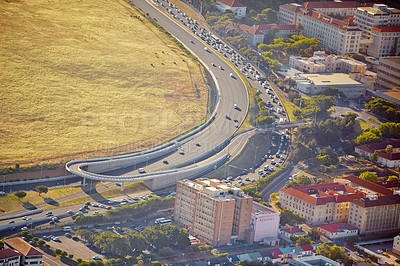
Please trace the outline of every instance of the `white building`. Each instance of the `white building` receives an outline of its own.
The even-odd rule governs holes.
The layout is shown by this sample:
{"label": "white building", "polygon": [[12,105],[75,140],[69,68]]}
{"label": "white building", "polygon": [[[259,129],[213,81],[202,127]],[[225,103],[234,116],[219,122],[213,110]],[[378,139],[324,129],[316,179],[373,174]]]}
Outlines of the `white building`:
{"label": "white building", "polygon": [[337,223],[333,224],[329,224],[321,225],[317,227],[317,230],[327,237],[332,240],[339,239],[343,239],[349,237],[358,235],[358,228],[352,225],[345,223]]}
{"label": "white building", "polygon": [[400,255],[400,235],[399,235],[395,237],[394,236],[393,251],[392,249],[393,253],[394,253],[398,255]]}
{"label": "white building", "polygon": [[326,55],[325,52],[318,51],[310,58],[294,56],[291,56],[289,60],[289,66],[305,73],[312,73],[335,72],[352,73],[356,72],[362,74],[366,73],[367,66],[365,63],[358,61],[348,57],[344,57],[332,55]]}
{"label": "white building", "polygon": [[248,8],[237,0],[217,0],[216,3],[216,8],[220,11],[224,13],[228,10],[230,10],[235,14],[236,18],[242,18],[246,16],[246,8]]}
{"label": "white building", "polygon": [[315,38],[321,41],[321,45],[331,50],[336,53],[347,54],[358,53],[361,39],[361,32],[357,27],[352,18],[344,20],[335,19],[311,9],[302,9],[301,11],[297,12],[296,23],[300,23],[304,26],[303,35],[308,38]]}
{"label": "white building", "polygon": [[322,92],[331,87],[335,87],[341,92],[348,98],[356,98],[360,97],[364,95],[366,91],[365,85],[361,83],[350,78],[348,74],[340,73],[315,73],[313,74],[301,74],[294,78],[297,85],[297,89],[305,93],[313,95]]}
{"label": "white building", "polygon": [[368,3],[366,4],[362,4],[356,1],[329,1],[327,2],[305,2],[303,5],[305,8],[312,9],[320,13],[322,13],[329,16],[335,16],[339,15],[345,17],[353,17],[358,7],[371,6],[373,5]]}
{"label": "white building", "polygon": [[371,38],[372,42],[369,46],[367,51],[368,55],[378,58],[386,56],[396,56],[400,55],[400,26],[380,26],[378,27],[371,28],[370,33]]}
{"label": "white building", "polygon": [[296,258],[289,261],[289,266],[306,266],[319,265],[323,265],[340,266],[341,264],[337,262],[325,257],[321,255],[315,255],[317,256],[306,257]]}
{"label": "white building", "polygon": [[[375,151],[377,155],[377,163],[391,168],[395,168],[400,167],[400,140],[396,140],[394,141],[384,142],[378,143],[374,143],[366,144],[355,147],[355,152],[364,157],[369,158]],[[384,152],[387,145],[392,145],[393,149],[393,153],[388,153]]]}
{"label": "white building", "polygon": [[0,250],[0,265],[9,266],[18,266],[20,265],[20,261],[21,255],[17,252],[13,250],[8,248],[3,248],[5,249]]}
{"label": "white building", "polygon": [[295,24],[296,22],[297,13],[302,7],[302,5],[295,3],[289,3],[291,4],[287,4],[279,6],[279,10],[277,14],[278,20],[278,24],[286,24],[284,25]]}
{"label": "white building", "polygon": [[17,237],[13,238],[3,240],[7,246],[13,249],[22,255],[20,261],[20,265],[42,265],[43,261],[43,254],[31,245],[21,238]]}
{"label": "white building", "polygon": [[400,26],[400,9],[391,8],[384,4],[375,4],[371,7],[358,7],[354,16],[356,25],[358,25],[359,29],[363,31],[362,38],[367,39],[369,38],[371,29],[380,26]]}
{"label": "white building", "polygon": [[249,43],[254,46],[257,46],[263,43],[266,35],[275,29],[276,33],[275,31],[273,38],[282,38],[296,34],[298,34],[298,32],[296,28],[296,25],[292,24],[293,25],[282,25],[272,24],[256,25],[250,26],[243,24],[241,26],[240,24],[240,29],[246,32],[248,39]]}
{"label": "white building", "polygon": [[256,202],[253,202],[251,218],[251,229],[254,230],[254,242],[264,242],[269,245],[272,246],[279,244],[278,235],[280,217],[280,213],[271,208],[269,208]]}

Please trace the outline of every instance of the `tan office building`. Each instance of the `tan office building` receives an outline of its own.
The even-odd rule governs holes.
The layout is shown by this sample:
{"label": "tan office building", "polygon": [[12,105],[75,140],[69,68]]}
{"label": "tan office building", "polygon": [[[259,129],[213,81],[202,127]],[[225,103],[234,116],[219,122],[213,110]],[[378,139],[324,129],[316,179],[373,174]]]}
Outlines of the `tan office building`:
{"label": "tan office building", "polygon": [[379,62],[378,71],[378,77],[376,83],[376,88],[379,89],[386,89],[390,90],[393,89],[400,88],[400,56],[395,57],[381,58]]}
{"label": "tan office building", "polygon": [[288,209],[296,213],[305,218],[308,223],[316,225],[327,223],[347,222],[349,211],[350,202],[357,199],[365,197],[365,193],[359,191],[349,186],[337,183],[330,183],[326,184],[322,184],[306,186],[288,188],[280,190],[280,201],[283,209]]}
{"label": "tan office building", "polygon": [[232,240],[245,240],[248,233],[249,233],[253,199],[245,194],[238,188],[228,186],[216,179],[198,179],[194,181],[188,180],[180,180],[177,185],[174,219],[179,225],[188,229],[189,233],[203,240],[212,245],[222,245],[226,244]]}
{"label": "tan office building", "polygon": [[365,198],[353,201],[350,204],[348,223],[354,225],[359,229],[361,234],[389,231],[393,230],[400,229],[400,196],[399,194],[387,196]]}

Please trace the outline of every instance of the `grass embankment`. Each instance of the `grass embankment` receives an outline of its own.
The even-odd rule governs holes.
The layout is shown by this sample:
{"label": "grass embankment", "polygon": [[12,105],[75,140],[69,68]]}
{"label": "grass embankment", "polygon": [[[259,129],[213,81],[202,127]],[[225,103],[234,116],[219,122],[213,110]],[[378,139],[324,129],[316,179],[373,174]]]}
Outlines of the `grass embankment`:
{"label": "grass embankment", "polygon": [[[137,182],[124,186],[124,192],[121,192],[121,188],[117,187],[105,190],[100,188],[105,183],[97,183],[93,190],[101,191],[90,195],[90,196],[83,192],[81,187],[70,187],[50,190],[45,194],[38,195],[38,192],[32,191],[26,191],[27,196],[19,201],[17,197],[12,194],[4,197],[0,198],[0,209],[3,215],[7,215],[7,213],[12,212],[39,205],[39,204],[48,203],[41,209],[52,209],[52,208],[69,206],[95,200],[96,201],[113,197],[124,196],[124,195],[142,191],[147,191],[148,189],[144,186],[142,182]],[[66,197],[66,200],[62,199]]]}
{"label": "grass embankment", "polygon": [[0,76],[2,108],[0,139],[0,165],[26,165],[39,162],[56,163],[74,158],[100,156],[133,151],[146,148],[169,139],[199,124],[205,115],[207,90],[197,64],[174,43],[173,39],[164,34],[127,3],[121,0],[88,0],[83,3],[77,0],[66,1],[54,0],[0,1],[0,22],[2,26],[0,42],[0,64],[2,71]]}
{"label": "grass embankment", "polygon": [[[249,138],[245,146],[238,156],[233,159],[229,164],[229,165],[237,167],[244,169],[249,169],[255,163],[259,162],[264,156],[269,148],[269,136],[266,134],[258,134]],[[224,166],[211,173],[206,176],[206,178],[213,178],[220,179],[225,177],[225,173],[227,170],[228,165],[224,165]],[[228,175],[233,176],[241,175],[243,171],[233,167],[229,167],[229,171]]]}
{"label": "grass embankment", "polygon": [[374,126],[370,123],[367,122],[360,119],[356,119],[356,123],[355,128],[356,126],[356,132],[361,132],[367,129],[373,128]]}

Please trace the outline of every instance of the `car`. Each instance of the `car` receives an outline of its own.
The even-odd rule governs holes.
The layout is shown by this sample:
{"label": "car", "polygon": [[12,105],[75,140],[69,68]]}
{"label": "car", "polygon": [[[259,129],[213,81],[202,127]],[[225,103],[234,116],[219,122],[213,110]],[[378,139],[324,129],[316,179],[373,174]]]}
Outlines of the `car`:
{"label": "car", "polygon": [[163,160],[164,165],[165,164],[169,164],[170,163],[166,160]]}
{"label": "car", "polygon": [[103,260],[98,256],[96,255],[91,258],[94,260]]}
{"label": "car", "polygon": [[33,227],[33,223],[29,223],[25,225],[27,226],[25,227],[29,227],[27,228],[32,227]]}
{"label": "car", "polygon": [[125,198],[120,201],[124,203],[128,202],[128,199]]}
{"label": "car", "polygon": [[235,122],[239,122],[238,119],[234,119],[233,121]]}
{"label": "car", "polygon": [[12,224],[16,222],[12,220],[13,221],[9,221],[9,224]]}
{"label": "car", "polygon": [[216,66],[213,62],[212,65],[213,67],[217,67]]}
{"label": "car", "polygon": [[192,40],[189,41],[193,44],[194,44],[194,41]]}
{"label": "car", "polygon": [[237,128],[240,126],[237,124],[234,125],[236,129]]}
{"label": "car", "polygon": [[25,216],[21,219],[26,220],[31,220],[31,217],[27,216]]}
{"label": "car", "polygon": [[219,66],[219,69],[224,70],[222,66]]}
{"label": "car", "polygon": [[21,231],[25,231],[28,230],[28,227],[24,226],[26,227],[22,227],[21,230]]}
{"label": "car", "polygon": [[198,147],[201,147],[201,144],[199,143],[194,144]]}
{"label": "car", "polygon": [[400,263],[400,259],[395,259],[395,262]]}
{"label": "car", "polygon": [[234,245],[230,242],[229,242],[225,245],[230,246]]}
{"label": "car", "polygon": [[228,74],[230,75],[230,77],[234,78],[234,77],[233,73]]}
{"label": "car", "polygon": [[46,217],[53,216],[53,213],[50,211],[46,213]]}
{"label": "car", "polygon": [[179,150],[179,154],[182,155],[186,154],[185,153],[183,150]]}
{"label": "car", "polygon": [[89,202],[86,202],[83,204],[88,206],[92,204]]}
{"label": "car", "polygon": [[53,216],[55,217],[52,217],[52,221],[58,221],[58,217],[57,216]]}
{"label": "car", "polygon": [[245,181],[250,181],[249,177],[247,177],[246,176]]}
{"label": "car", "polygon": [[114,222],[115,225],[120,225],[122,223],[119,221]]}
{"label": "car", "polygon": [[77,241],[81,240],[78,238],[80,237],[75,236],[74,237],[73,235],[72,240]]}
{"label": "car", "polygon": [[140,173],[145,173],[146,172],[143,168],[139,168],[138,171]]}
{"label": "car", "polygon": [[98,204],[97,203],[93,203],[92,206],[94,207],[98,207]]}
{"label": "car", "polygon": [[70,233],[65,233],[64,235],[69,238],[73,237],[72,236]]}
{"label": "car", "polygon": [[68,210],[67,213],[67,214],[72,215],[73,215],[73,211],[72,210]]}

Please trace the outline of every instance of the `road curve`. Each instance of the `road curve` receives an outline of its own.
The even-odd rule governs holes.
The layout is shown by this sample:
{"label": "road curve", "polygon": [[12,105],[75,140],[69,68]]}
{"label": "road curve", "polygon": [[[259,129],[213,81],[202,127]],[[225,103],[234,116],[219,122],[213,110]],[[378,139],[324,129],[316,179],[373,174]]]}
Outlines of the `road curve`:
{"label": "road curve", "polygon": [[[153,18],[200,59],[204,66],[210,71],[219,90],[219,102],[208,125],[187,137],[173,141],[150,151],[145,151],[131,154],[102,158],[73,161],[66,164],[67,170],[74,174],[85,178],[106,181],[112,181],[123,180],[128,181],[147,180],[163,174],[176,174],[180,171],[185,171],[209,164],[209,160],[202,165],[191,162],[205,154],[214,154],[222,148],[221,143],[227,144],[237,129],[236,124],[241,124],[245,119],[249,105],[247,89],[240,78],[233,78],[229,75],[236,72],[212,50],[206,51],[203,43],[187,30],[150,4],[143,0],[131,0],[132,3]],[[136,170],[141,166],[149,173],[139,174]],[[216,162],[223,161],[224,155],[220,153],[216,158]],[[178,168],[178,166],[186,163],[186,167]],[[153,160],[154,153],[160,156]],[[100,165],[107,165],[104,169]],[[234,108],[235,103],[239,108]],[[226,119],[227,115],[232,119]],[[95,171],[89,171],[91,167]],[[234,122],[235,118],[239,122]]]}

